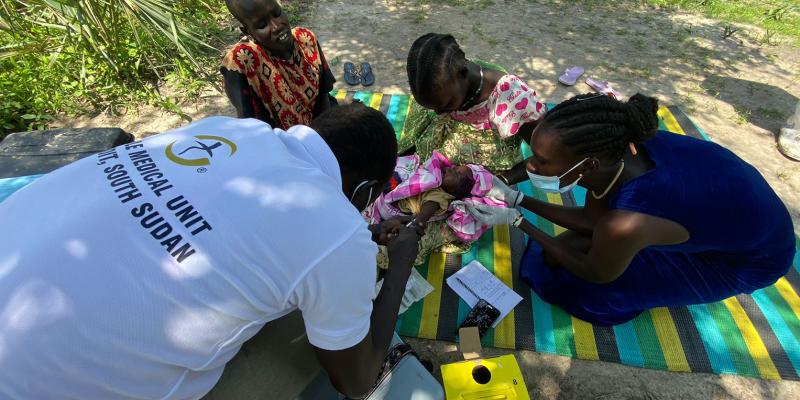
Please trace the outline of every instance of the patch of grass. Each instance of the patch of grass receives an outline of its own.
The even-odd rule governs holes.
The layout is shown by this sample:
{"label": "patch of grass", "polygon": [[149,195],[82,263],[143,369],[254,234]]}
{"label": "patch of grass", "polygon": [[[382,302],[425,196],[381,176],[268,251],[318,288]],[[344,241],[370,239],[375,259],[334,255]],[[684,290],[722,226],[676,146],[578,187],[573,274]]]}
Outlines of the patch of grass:
{"label": "patch of grass", "polygon": [[769,29],[766,29],[766,30],[759,40],[759,43],[772,46],[779,44],[779,41],[775,38],[776,34],[776,32]]}
{"label": "patch of grass", "polygon": [[727,22],[734,22],[745,23],[760,27],[770,32],[792,38],[795,45],[800,45],[800,3],[794,0],[680,0],[641,0],[647,4],[672,9],[677,9],[702,13],[709,17]]}
{"label": "patch of grass", "polygon": [[744,125],[748,123],[752,115],[752,111],[748,110],[742,110],[736,109],[735,112],[735,118],[734,120],[737,125]]}
{"label": "patch of grass", "polygon": [[179,91],[174,97],[191,98],[212,81],[219,54],[225,33],[222,27],[229,19],[225,5],[211,0],[113,0],[52,1],[46,0],[3,0],[0,5],[0,138],[7,132],[45,128],[54,115],[61,113],[71,115],[149,103],[188,119],[177,105],[179,101],[161,94],[160,89],[166,82]]}
{"label": "patch of grass", "polygon": [[780,110],[774,108],[764,107],[759,107],[756,111],[758,114],[764,117],[774,119],[785,119],[786,115]]}

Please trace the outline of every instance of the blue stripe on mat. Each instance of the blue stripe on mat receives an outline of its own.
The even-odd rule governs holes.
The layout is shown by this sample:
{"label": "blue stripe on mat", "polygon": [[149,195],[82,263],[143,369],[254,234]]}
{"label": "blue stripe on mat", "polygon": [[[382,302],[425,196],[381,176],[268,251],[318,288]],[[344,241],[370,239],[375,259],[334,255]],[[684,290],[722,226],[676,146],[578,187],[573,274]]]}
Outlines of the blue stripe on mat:
{"label": "blue stripe on mat", "polygon": [[705,304],[687,306],[698,329],[712,367],[716,373],[724,373],[737,374],[737,371],[733,364],[730,351]]}
{"label": "blue stripe on mat", "polygon": [[401,96],[391,96],[389,107],[386,114],[387,119],[391,122],[394,122],[397,116],[399,109],[399,104],[401,100]]}
{"label": "blue stripe on mat", "polygon": [[641,367],[644,367],[644,360],[640,350],[638,341],[634,326],[632,322],[628,322],[623,324],[617,325],[612,327],[617,344],[617,346],[621,362],[628,365],[633,365]]}
{"label": "blue stripe on mat", "polygon": [[551,305],[545,302],[531,289],[531,298],[533,305],[533,312],[535,332],[535,343],[536,351],[557,354],[553,326],[553,322],[551,309]]}

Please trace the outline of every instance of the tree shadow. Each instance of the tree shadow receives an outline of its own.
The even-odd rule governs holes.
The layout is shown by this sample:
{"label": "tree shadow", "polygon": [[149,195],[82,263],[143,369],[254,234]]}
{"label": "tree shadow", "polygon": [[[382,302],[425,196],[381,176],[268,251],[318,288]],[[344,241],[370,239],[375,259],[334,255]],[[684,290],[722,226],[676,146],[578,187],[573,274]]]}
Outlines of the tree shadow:
{"label": "tree shadow", "polygon": [[731,105],[742,119],[776,135],[788,117],[792,115],[798,101],[798,97],[779,87],[762,83],[729,76],[711,75],[706,78],[701,85],[705,90],[719,99]]}
{"label": "tree shadow", "polygon": [[[314,17],[308,19],[309,26],[318,36],[334,72],[339,77],[343,61],[372,61],[377,78],[375,89],[390,92],[407,92],[405,62],[408,50],[415,39],[426,32],[452,33],[469,57],[481,58],[499,64],[528,81],[550,102],[557,102],[576,94],[592,90],[581,81],[588,76],[609,81],[625,96],[640,92],[658,97],[673,105],[679,104],[690,109],[703,101],[692,98],[704,94],[698,84],[708,75],[739,74],[741,68],[770,68],[769,72],[790,76],[790,72],[775,65],[763,49],[746,44],[746,39],[723,40],[724,24],[710,20],[674,18],[666,11],[612,3],[583,0],[570,2],[530,1],[461,2],[455,1],[434,2],[418,0],[373,1],[363,0],[348,1],[322,0],[316,5]],[[567,68],[574,65],[584,66],[587,72],[575,87],[567,87],[557,83],[557,78]],[[337,88],[348,88],[342,81]]]}

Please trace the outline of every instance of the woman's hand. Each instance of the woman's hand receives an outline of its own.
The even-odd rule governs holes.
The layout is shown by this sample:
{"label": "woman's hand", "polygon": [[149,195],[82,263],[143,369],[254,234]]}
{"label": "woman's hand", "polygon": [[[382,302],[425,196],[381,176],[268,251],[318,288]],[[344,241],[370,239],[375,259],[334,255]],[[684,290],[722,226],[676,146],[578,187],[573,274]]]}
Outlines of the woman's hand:
{"label": "woman's hand", "polygon": [[515,208],[507,208],[490,206],[482,204],[467,204],[466,206],[467,210],[475,219],[484,224],[489,226],[514,223],[521,215],[520,211]]}
{"label": "woman's hand", "polygon": [[389,269],[397,267],[409,272],[418,254],[418,245],[420,237],[415,230],[402,226],[398,231],[396,236],[387,244],[387,249],[389,261]]}
{"label": "woman's hand", "polygon": [[487,196],[504,202],[511,208],[517,207],[521,203],[524,196],[522,193],[516,190],[512,189],[496,176],[493,176],[492,181],[493,187],[487,194]]}
{"label": "woman's hand", "polygon": [[409,223],[408,227],[415,230],[419,236],[424,236],[426,231],[427,225],[427,221],[420,220],[419,218],[415,218]]}
{"label": "woman's hand", "polygon": [[369,226],[372,233],[373,241],[380,245],[386,246],[391,240],[399,235],[399,231],[412,219],[408,216],[398,216],[378,223],[380,224]]}

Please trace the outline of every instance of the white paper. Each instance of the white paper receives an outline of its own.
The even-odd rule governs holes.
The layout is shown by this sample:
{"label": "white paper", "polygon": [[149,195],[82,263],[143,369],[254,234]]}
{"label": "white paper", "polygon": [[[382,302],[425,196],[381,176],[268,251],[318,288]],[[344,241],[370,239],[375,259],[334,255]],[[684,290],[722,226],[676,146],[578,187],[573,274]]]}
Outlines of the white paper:
{"label": "white paper", "polygon": [[470,290],[485,300],[501,312],[500,316],[493,325],[495,328],[499,323],[522,299],[519,295],[501,281],[481,264],[477,261],[472,261],[447,279],[447,283],[470,307],[474,307],[479,300]]}

